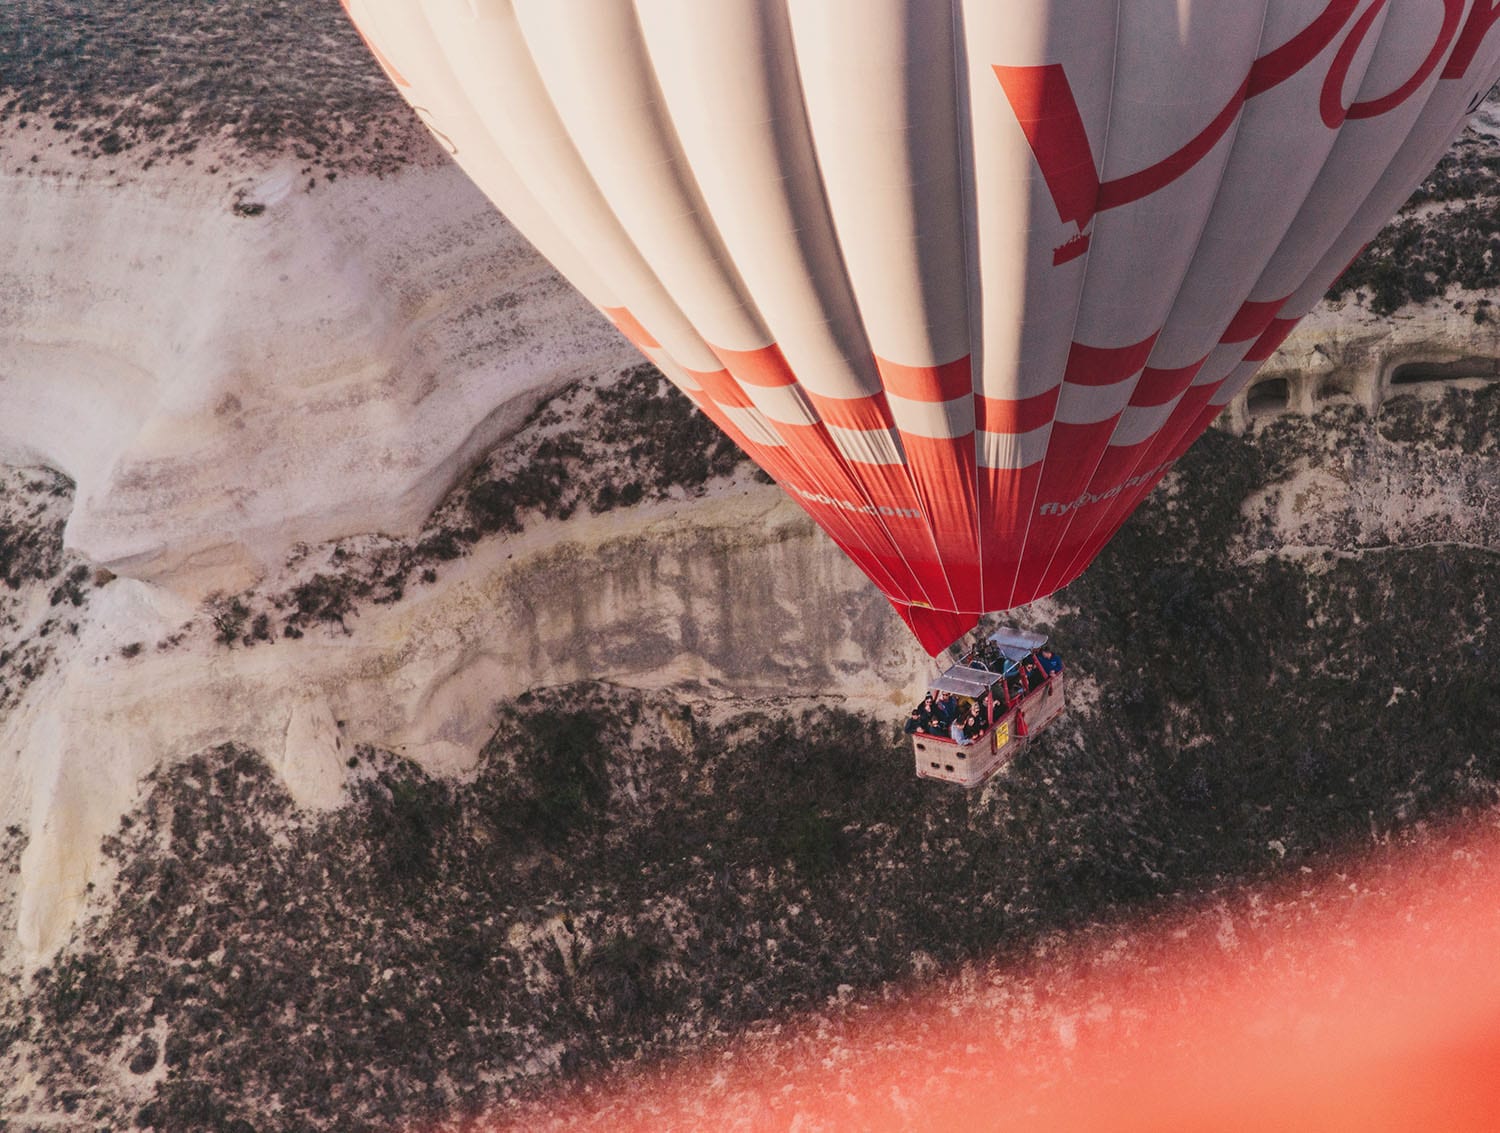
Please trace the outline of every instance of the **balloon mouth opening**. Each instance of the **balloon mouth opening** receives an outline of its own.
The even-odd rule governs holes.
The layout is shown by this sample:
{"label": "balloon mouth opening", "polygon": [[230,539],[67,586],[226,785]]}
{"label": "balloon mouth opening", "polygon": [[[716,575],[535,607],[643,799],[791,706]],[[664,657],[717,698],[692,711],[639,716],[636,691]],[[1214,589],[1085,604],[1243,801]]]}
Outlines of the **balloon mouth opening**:
{"label": "balloon mouth opening", "polygon": [[892,602],[894,608],[928,654],[935,657],[977,627],[983,611],[954,611],[937,609],[920,602]]}

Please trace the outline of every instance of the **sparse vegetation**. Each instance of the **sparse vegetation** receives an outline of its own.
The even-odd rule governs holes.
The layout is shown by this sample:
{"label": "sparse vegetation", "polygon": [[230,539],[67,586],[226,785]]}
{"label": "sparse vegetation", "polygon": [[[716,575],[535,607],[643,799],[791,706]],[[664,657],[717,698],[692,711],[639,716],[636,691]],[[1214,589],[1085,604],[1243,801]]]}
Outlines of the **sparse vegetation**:
{"label": "sparse vegetation", "polygon": [[[117,168],[145,168],[167,161],[190,161],[205,139],[223,139],[243,153],[292,156],[308,163],[303,173],[331,179],[338,169],[390,170],[402,165],[414,142],[427,149],[423,133],[336,3],[246,3],[241,0],[205,0],[186,6],[156,1],[126,4],[56,0],[8,0],[0,27],[0,118],[11,132],[61,137],[72,152],[95,157]],[[240,200],[234,211],[253,217],[263,206]],[[273,54],[278,64],[268,70],[265,60]]]}
{"label": "sparse vegetation", "polygon": [[[470,543],[485,535],[520,531],[528,514],[565,520],[581,508],[598,513],[663,498],[673,490],[696,492],[714,478],[732,474],[747,458],[652,366],[642,364],[614,382],[596,387],[597,402],[588,429],[559,433],[573,390],[540,409],[530,421],[530,438],[481,464],[451,502],[433,517],[438,531],[428,538],[436,559],[449,549],[436,542],[446,530],[460,543]],[[614,475],[600,475],[598,469],[614,469]]]}
{"label": "sparse vegetation", "polygon": [[221,644],[231,646],[240,640],[245,622],[250,615],[250,608],[243,597],[215,594],[207,600],[206,605],[210,619],[214,627],[216,640]]}
{"label": "sparse vegetation", "polygon": [[[1403,207],[1402,214],[1378,234],[1329,290],[1328,297],[1338,299],[1353,293],[1362,296],[1376,315],[1388,315],[1408,303],[1422,303],[1439,296],[1453,284],[1473,292],[1500,289],[1500,157],[1472,133],[1461,139]],[[1472,316],[1477,324],[1487,321],[1486,307],[1476,307]]]}
{"label": "sparse vegetation", "polygon": [[1393,442],[1415,446],[1429,450],[1445,450],[1477,455],[1494,453],[1500,446],[1500,384],[1491,383],[1475,390],[1463,391],[1448,389],[1435,401],[1409,397],[1394,397],[1382,405],[1377,427],[1380,436]]}
{"label": "sparse vegetation", "polygon": [[[76,632],[77,624],[69,620],[87,600],[91,572],[63,549],[63,533],[73,485],[64,477],[46,469],[0,468],[0,714],[17,702],[26,688],[47,669],[58,642],[54,631]],[[45,596],[45,602],[33,602],[33,595]],[[46,609],[38,615],[38,605]]]}
{"label": "sparse vegetation", "polygon": [[0,492],[15,503],[7,507],[5,518],[0,521],[0,581],[8,590],[17,591],[25,582],[48,580],[59,572],[63,559],[61,518],[50,504],[58,496],[71,496],[71,484],[64,478],[49,471],[37,469],[8,470]]}
{"label": "sparse vegetation", "polygon": [[319,573],[293,589],[290,596],[293,608],[292,621],[303,626],[311,622],[334,623],[345,629],[345,620],[353,611],[354,585],[350,579],[332,574]]}
{"label": "sparse vegetation", "polygon": [[[299,815],[258,756],[224,747],[154,775],[146,800],[108,846],[121,869],[117,904],[39,980],[31,1035],[75,1056],[49,1063],[49,1103],[88,1098],[92,1120],[150,1128],[375,1129],[523,1098],[552,1078],[704,1045],[766,1018],[828,1003],[842,984],[871,992],[910,974],[914,956],[941,965],[1025,954],[1056,931],[1123,919],[1297,869],[1457,814],[1491,812],[1500,800],[1500,670],[1486,612],[1496,601],[1492,552],[1422,547],[1365,560],[1239,562],[1233,553],[1234,499],[1282,476],[1306,422],[1287,422],[1251,440],[1222,436],[1186,460],[1175,491],[1152,500],[1069,595],[1080,609],[1054,627],[1075,671],[1104,689],[1098,713],[1066,716],[981,797],[912,779],[905,740],[890,726],[832,708],[745,714],[712,727],[669,697],[588,685],[537,692],[509,705],[473,779],[440,783],[399,758],[365,748],[349,760],[355,803],[323,819]],[[95,1089],[116,1050],[149,1067],[155,1024],[166,1024],[165,1074],[147,1105],[125,1113]],[[1472,603],[1454,621],[1452,594]],[[1409,643],[1441,642],[1425,656]]]}
{"label": "sparse vegetation", "polygon": [[[1484,456],[1500,437],[1500,386],[1389,400],[1375,421],[1348,404],[1265,423],[1245,439],[1210,431],[1065,597],[1074,609],[1052,628],[1075,670],[1103,690],[1095,714],[1071,713],[980,796],[913,780],[908,747],[891,726],[834,708],[752,710],[713,726],[672,698],[587,685],[540,691],[501,708],[500,726],[471,779],[434,780],[409,761],[364,747],[347,759],[352,803],[323,818],[299,813],[260,756],[228,746],[154,773],[145,798],[106,846],[119,875],[110,904],[37,979],[31,995],[0,999],[0,1076],[25,1053],[40,1075],[35,1105],[98,1128],[374,1129],[465,1113],[623,1062],[701,1049],[758,1023],[827,1004],[843,985],[872,995],[928,965],[1023,956],[1057,931],[1121,921],[1299,869],[1457,814],[1492,813],[1500,799],[1500,655],[1488,633],[1495,592],[1494,552],[1481,545],[1390,547],[1360,558],[1357,531],[1344,540],[1348,554],[1245,560],[1258,535],[1239,503],[1285,478],[1338,431],[1341,457],[1390,466],[1395,454]],[[318,550],[302,583],[277,598],[219,595],[208,606],[217,637],[228,646],[343,624],[363,600],[382,601],[424,560],[411,544],[373,540]],[[37,512],[38,546],[56,532],[58,554],[17,569],[18,584],[71,609],[89,579],[60,552],[60,500],[41,479],[17,491]],[[445,514],[470,524],[491,505],[467,488]],[[160,1074],[144,1102],[118,1092],[120,1074]],[[574,483],[573,496],[532,494],[532,515],[590,498]],[[647,454],[655,492],[672,491],[671,478]],[[667,391],[634,374],[647,398]]]}
{"label": "sparse vegetation", "polygon": [[1382,232],[1340,278],[1328,294],[1336,299],[1351,291],[1367,292],[1371,311],[1386,316],[1409,302],[1422,303],[1442,294],[1447,287],[1457,285],[1473,292],[1500,289],[1500,197],[1491,197],[1457,206],[1432,216],[1398,218]]}

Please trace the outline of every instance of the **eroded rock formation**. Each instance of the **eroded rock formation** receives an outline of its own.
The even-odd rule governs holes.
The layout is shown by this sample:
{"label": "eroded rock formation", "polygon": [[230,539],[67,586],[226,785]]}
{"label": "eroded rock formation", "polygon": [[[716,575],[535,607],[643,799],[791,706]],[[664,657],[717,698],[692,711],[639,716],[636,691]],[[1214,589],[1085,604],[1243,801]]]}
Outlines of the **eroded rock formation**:
{"label": "eroded rock formation", "polygon": [[413,532],[463,469],[522,422],[540,399],[585,376],[629,364],[629,348],[529,250],[455,169],[415,166],[383,178],[355,173],[331,182],[311,180],[293,162],[255,171],[238,194],[219,177],[156,169],[121,184],[108,178],[0,173],[0,262],[7,264],[0,292],[0,455],[11,464],[43,463],[65,472],[78,485],[67,541],[92,562],[193,596],[247,585],[278,562],[292,544],[369,531]]}

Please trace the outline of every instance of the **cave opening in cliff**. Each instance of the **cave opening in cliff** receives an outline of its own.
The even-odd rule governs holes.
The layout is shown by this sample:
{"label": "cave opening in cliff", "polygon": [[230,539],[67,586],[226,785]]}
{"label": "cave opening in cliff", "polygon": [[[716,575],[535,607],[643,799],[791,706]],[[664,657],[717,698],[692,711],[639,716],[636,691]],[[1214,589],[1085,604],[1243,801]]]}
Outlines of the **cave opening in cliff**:
{"label": "cave opening in cliff", "polygon": [[1500,380],[1500,358],[1491,358],[1470,356],[1447,362],[1411,362],[1396,367],[1391,373],[1390,386],[1412,385],[1469,380]]}
{"label": "cave opening in cliff", "polygon": [[1246,401],[1246,409],[1252,415],[1271,415],[1283,412],[1288,408],[1290,392],[1288,380],[1284,378],[1270,378],[1257,383],[1248,390]]}

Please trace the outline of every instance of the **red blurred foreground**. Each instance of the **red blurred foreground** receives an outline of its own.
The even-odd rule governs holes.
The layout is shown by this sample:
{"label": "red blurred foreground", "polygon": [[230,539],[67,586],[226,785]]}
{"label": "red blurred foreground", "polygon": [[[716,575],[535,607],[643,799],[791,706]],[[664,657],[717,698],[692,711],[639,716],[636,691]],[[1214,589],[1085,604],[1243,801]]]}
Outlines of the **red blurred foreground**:
{"label": "red blurred foreground", "polygon": [[496,1118],[491,1130],[864,1130],[1500,1130],[1500,834],[1489,826],[1422,836],[1417,846],[1379,848],[1346,872],[1327,865],[1315,884],[1309,872],[1145,929],[1093,928],[1068,945],[1043,944],[1022,964],[972,968],[894,1004],[829,1009],[827,1018],[767,1031],[695,1062],[619,1079]]}

